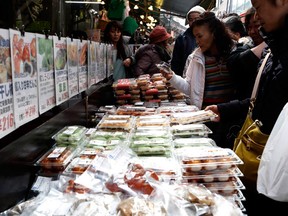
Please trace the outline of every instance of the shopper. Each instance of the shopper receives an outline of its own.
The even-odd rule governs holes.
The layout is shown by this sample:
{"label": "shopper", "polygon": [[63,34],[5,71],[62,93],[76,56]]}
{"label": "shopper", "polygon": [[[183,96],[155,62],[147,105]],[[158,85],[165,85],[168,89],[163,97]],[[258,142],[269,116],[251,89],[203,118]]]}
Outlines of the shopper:
{"label": "shopper", "polygon": [[259,31],[260,25],[260,21],[255,14],[256,12],[255,8],[254,7],[250,7],[245,13],[244,24],[248,34],[252,39],[255,47],[263,42],[263,40],[262,36],[261,36]]}
{"label": "shopper", "polygon": [[[158,63],[162,62],[162,61],[166,62],[170,62],[171,58],[168,51],[168,42],[171,36],[167,31],[165,27],[158,25],[151,32],[149,36],[149,43],[142,46],[137,50],[134,56],[130,56],[124,63],[133,67],[134,77],[138,77],[143,74],[148,74],[152,75],[160,72],[156,65]],[[128,61],[129,63],[125,62]]]}
{"label": "shopper", "polygon": [[171,69],[178,75],[183,76],[183,73],[185,65],[187,58],[197,46],[196,41],[191,28],[193,21],[197,18],[198,18],[201,13],[205,12],[205,9],[200,6],[196,6],[191,8],[188,12],[186,16],[186,23],[190,24],[188,29],[183,33],[178,36],[175,41],[175,45],[174,45],[171,63]]}
{"label": "shopper", "polygon": [[[279,114],[288,100],[288,87],[287,83],[288,77],[288,1],[286,0],[281,1],[275,0],[251,0],[252,4],[255,8],[256,12],[262,26],[261,28],[261,32],[266,43],[271,51],[271,55],[270,55],[262,73],[258,89],[258,94],[254,106],[252,117],[255,121],[256,118],[262,122],[261,133],[270,134],[273,127]],[[277,212],[288,212],[288,203],[282,202],[278,202],[258,193],[256,189],[256,181],[249,181],[244,177],[242,180],[246,188],[247,189],[243,191],[246,199],[245,205],[248,215],[270,215],[271,211],[277,210]],[[214,121],[222,122],[229,121],[234,118],[245,118],[248,110],[250,99],[239,101],[232,101],[227,103],[209,106],[205,110],[211,110],[217,113],[220,116]],[[263,51],[262,59],[263,59],[268,50],[268,48]]]}
{"label": "shopper", "polygon": [[[191,104],[196,106],[200,109],[204,109],[208,105],[230,101],[230,100],[234,99],[235,85],[232,77],[230,73],[227,69],[227,59],[235,45],[223,23],[217,18],[213,12],[203,12],[193,23],[191,27],[197,43],[199,47],[194,50],[188,57],[187,61],[190,61],[185,78],[182,77],[174,73],[171,75],[162,71],[162,74],[168,79],[172,86],[189,96],[190,102]],[[228,125],[213,123],[206,123],[214,133],[210,137],[214,139],[219,146],[225,146],[227,129]]]}
{"label": "shopper", "polygon": [[[252,15],[253,11],[250,10],[248,11],[249,21],[246,22],[253,23],[248,25],[247,24],[248,34],[252,39],[252,44],[256,45],[251,48],[246,45],[237,44],[237,50],[232,52],[227,62],[227,66],[233,77],[237,82],[235,82],[235,87],[236,89],[235,96],[238,100],[242,100],[247,98],[251,96],[252,89],[254,85],[255,79],[257,74],[257,70],[263,49],[267,46],[258,32],[258,35],[255,31],[259,32],[259,29],[250,30],[257,23],[260,23],[256,16]],[[235,120],[231,120],[229,130],[227,134],[227,147],[233,148],[234,141],[245,119],[239,119]]]}
{"label": "shopper", "polygon": [[115,50],[116,49],[117,50],[117,54],[116,61],[113,68],[113,78],[115,82],[119,79],[128,78],[132,76],[129,67],[127,67],[123,64],[123,60],[132,55],[132,49],[130,49],[128,45],[123,41],[122,29],[122,25],[117,21],[112,21],[107,24],[105,29],[104,32],[103,42],[108,44],[112,44]]}
{"label": "shopper", "polygon": [[236,98],[240,100],[246,99],[246,98],[250,97],[254,83],[257,73],[257,69],[261,56],[263,49],[267,46],[259,32],[260,22],[255,15],[255,9],[249,9],[246,14],[245,22],[247,27],[248,36],[251,37],[253,46],[251,49],[245,45],[241,48],[244,51],[240,53],[238,48],[237,52],[232,52],[229,58],[227,66],[232,73],[235,80],[237,80],[236,85]]}
{"label": "shopper", "polygon": [[224,18],[223,21],[228,29],[228,31],[230,34],[232,39],[238,42],[238,43],[242,43],[247,46],[252,48],[254,45],[251,37],[249,36],[243,23],[241,20],[241,17],[238,15],[231,15]]}

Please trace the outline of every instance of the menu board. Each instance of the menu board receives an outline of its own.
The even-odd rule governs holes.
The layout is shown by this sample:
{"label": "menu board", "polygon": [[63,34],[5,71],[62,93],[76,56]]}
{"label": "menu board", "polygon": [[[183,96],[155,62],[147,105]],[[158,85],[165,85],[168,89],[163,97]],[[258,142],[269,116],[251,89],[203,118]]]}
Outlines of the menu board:
{"label": "menu board", "polygon": [[69,99],[68,84],[68,79],[67,58],[67,41],[65,37],[63,37],[53,36],[54,63],[55,75],[55,83],[56,101],[56,105],[58,105],[68,100]]}
{"label": "menu board", "polygon": [[55,90],[55,83],[53,61],[53,42],[52,37],[47,36],[40,34],[36,34],[37,59],[38,83],[39,106],[39,113],[41,114],[49,110],[55,106],[56,105]]}
{"label": "menu board", "polygon": [[38,100],[37,73],[36,50],[36,38],[34,33],[30,33],[26,32],[23,36],[20,31],[17,31],[10,28],[10,40],[12,67],[13,94],[14,109],[15,123],[16,128],[38,117],[39,116],[38,109]]}
{"label": "menu board", "polygon": [[96,73],[97,69],[96,54],[96,42],[92,41],[89,43],[88,44],[88,87],[89,87],[96,83]]}
{"label": "menu board", "polygon": [[80,40],[78,43],[78,76],[79,88],[79,92],[85,91],[87,89],[88,85],[88,77],[87,64],[87,60],[88,44],[87,40]]}
{"label": "menu board", "polygon": [[74,96],[79,93],[78,78],[78,42],[81,40],[77,39],[67,38],[67,53],[68,73],[68,86],[69,98],[70,98]]}
{"label": "menu board", "polygon": [[14,123],[13,102],[12,73],[11,67],[10,46],[10,42],[9,31],[5,29],[0,29],[0,57],[1,55],[0,62],[0,138],[1,138],[12,132],[15,128]]}

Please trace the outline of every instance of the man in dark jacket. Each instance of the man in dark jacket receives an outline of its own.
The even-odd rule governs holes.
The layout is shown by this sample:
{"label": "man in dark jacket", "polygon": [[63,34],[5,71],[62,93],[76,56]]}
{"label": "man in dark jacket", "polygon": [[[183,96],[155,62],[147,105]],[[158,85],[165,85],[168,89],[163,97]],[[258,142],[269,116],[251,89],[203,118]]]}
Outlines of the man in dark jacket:
{"label": "man in dark jacket", "polygon": [[175,43],[172,56],[171,65],[171,69],[178,75],[183,76],[183,73],[187,57],[190,55],[197,45],[196,42],[195,38],[192,32],[191,26],[193,22],[201,13],[205,12],[205,9],[200,6],[195,6],[190,9],[186,16],[186,21],[189,25],[189,27],[184,33],[179,35],[176,40]]}
{"label": "man in dark jacket", "polygon": [[[288,1],[268,0],[250,0],[255,8],[262,27],[261,31],[265,42],[267,43],[268,47],[263,53],[259,66],[260,65],[269,48],[271,53],[265,66],[260,79],[257,96],[252,114],[252,120],[259,119],[263,125],[260,129],[264,134],[270,134],[275,123],[280,113],[284,106],[288,101],[288,36]],[[246,199],[245,203],[248,215],[267,215],[272,209],[276,209],[281,212],[288,212],[288,203],[276,201],[258,193],[256,187],[256,182],[248,182],[244,176],[243,181],[246,187],[245,194]],[[229,121],[234,118],[243,118],[247,113],[250,100],[246,99],[242,101],[233,101],[229,103],[214,105],[205,108],[216,112],[219,116],[216,121]]]}

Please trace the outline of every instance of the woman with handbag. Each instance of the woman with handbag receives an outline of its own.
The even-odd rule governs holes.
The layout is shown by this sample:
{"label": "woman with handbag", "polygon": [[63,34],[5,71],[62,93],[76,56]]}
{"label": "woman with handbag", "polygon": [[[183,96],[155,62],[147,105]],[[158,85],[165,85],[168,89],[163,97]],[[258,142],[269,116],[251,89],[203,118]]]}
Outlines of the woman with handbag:
{"label": "woman with handbag", "polygon": [[[208,106],[205,110],[212,110],[220,116],[214,121],[229,121],[234,118],[243,118],[247,115],[246,121],[243,126],[235,142],[234,150],[241,158],[245,156],[253,154],[257,155],[258,165],[253,168],[256,170],[249,170],[255,173],[254,177],[248,172],[244,173],[243,182],[247,189],[243,191],[246,198],[245,205],[248,215],[266,215],[274,209],[281,212],[287,212],[288,208],[288,203],[276,201],[258,193],[256,188],[257,172],[261,156],[261,152],[264,148],[269,135],[283,107],[288,101],[288,87],[287,83],[288,79],[288,0],[251,0],[262,26],[260,30],[264,39],[268,46],[262,53],[262,59],[260,62],[263,68],[259,77],[259,82],[258,87],[253,89],[253,95],[258,95],[252,100],[250,98],[242,101],[232,101],[228,103]],[[251,128],[259,131],[252,134],[248,133]],[[239,140],[241,144],[242,154],[239,150]],[[255,133],[260,140],[254,140]],[[244,167],[250,163],[250,161],[244,162]],[[251,126],[247,126],[249,117]],[[246,114],[249,108],[249,115]],[[267,55],[271,50],[271,54]],[[252,101],[252,106],[249,107]],[[245,125],[247,130],[244,130]]]}

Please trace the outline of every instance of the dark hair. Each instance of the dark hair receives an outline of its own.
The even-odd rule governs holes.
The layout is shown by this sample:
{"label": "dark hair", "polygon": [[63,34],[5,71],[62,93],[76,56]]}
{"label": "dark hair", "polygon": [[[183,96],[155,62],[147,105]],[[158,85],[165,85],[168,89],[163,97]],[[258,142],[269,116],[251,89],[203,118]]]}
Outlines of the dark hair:
{"label": "dark hair", "polygon": [[255,16],[256,11],[254,7],[252,7],[246,11],[245,15],[245,19],[244,24],[246,29],[248,29],[249,24],[252,17]]}
{"label": "dark hair", "polygon": [[117,46],[117,58],[124,59],[128,58],[127,57],[124,46],[123,36],[123,32],[122,25],[117,21],[110,21],[106,26],[104,31],[103,40],[104,43],[111,44],[112,42],[112,41],[109,33],[113,27],[115,30],[119,30],[121,32],[121,36],[118,42],[117,43],[116,48]]}
{"label": "dark hair", "polygon": [[214,34],[214,40],[218,51],[220,56],[223,57],[227,57],[230,53],[234,43],[229,34],[223,22],[218,19],[213,12],[205,12],[201,14],[200,14],[199,18],[198,18],[194,21],[192,25],[192,29],[197,26],[208,25],[210,32]]}
{"label": "dark hair", "polygon": [[236,15],[238,16],[233,15],[231,16],[229,16],[224,19],[223,20],[224,24],[225,22],[225,26],[227,26],[231,31],[235,33],[239,33],[240,35],[240,37],[244,37],[248,35],[244,25],[241,20],[240,16]]}

